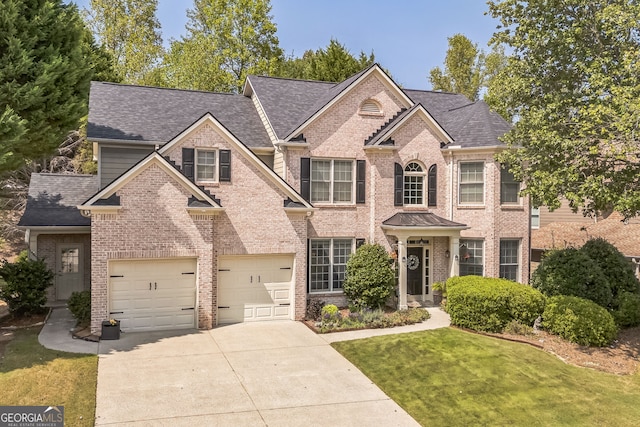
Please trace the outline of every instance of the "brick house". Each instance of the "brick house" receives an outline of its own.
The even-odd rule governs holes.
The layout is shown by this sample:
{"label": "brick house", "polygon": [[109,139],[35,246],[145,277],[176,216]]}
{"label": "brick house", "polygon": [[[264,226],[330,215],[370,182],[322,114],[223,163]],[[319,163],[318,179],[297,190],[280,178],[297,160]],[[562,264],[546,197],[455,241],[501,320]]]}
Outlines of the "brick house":
{"label": "brick house", "polygon": [[433,302],[432,284],[457,274],[478,274],[527,282],[530,228],[528,200],[518,197],[519,185],[493,158],[504,146],[497,140],[510,126],[482,102],[472,102],[458,94],[402,89],[376,64],[340,83],[249,76],[242,94],[224,94],[93,82],[87,134],[98,161],[98,176],[33,174],[26,212],[21,220],[32,255],[44,258],[57,275],[49,299],[65,300],[74,290],[92,290],[92,329],[97,332],[103,319],[120,318],[123,330],[149,330],[193,327],[206,328],[233,322],[304,318],[307,302],[313,298],[345,305],[342,287],[347,259],[362,242],[381,243],[398,261],[397,305],[403,309],[410,301]]}

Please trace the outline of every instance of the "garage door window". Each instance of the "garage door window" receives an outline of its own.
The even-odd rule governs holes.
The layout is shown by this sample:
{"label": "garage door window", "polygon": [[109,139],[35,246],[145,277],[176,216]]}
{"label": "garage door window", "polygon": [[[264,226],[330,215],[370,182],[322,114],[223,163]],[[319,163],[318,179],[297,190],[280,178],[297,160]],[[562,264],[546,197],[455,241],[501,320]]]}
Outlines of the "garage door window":
{"label": "garage door window", "polygon": [[346,270],[346,264],[353,250],[353,239],[314,239],[310,241],[309,269],[310,267],[310,292],[341,292]]}

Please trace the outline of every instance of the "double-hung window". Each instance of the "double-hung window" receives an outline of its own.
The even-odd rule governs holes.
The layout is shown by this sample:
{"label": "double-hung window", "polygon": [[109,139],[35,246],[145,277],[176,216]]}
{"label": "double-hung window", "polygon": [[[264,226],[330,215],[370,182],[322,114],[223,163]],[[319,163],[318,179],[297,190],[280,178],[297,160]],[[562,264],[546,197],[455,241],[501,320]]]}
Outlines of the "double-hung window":
{"label": "double-hung window", "polygon": [[196,163],[195,167],[196,171],[196,177],[197,181],[217,181],[218,174],[217,173],[217,150],[204,150],[198,149],[196,152]]}
{"label": "double-hung window", "polygon": [[484,263],[483,260],[483,240],[462,240],[461,238],[459,251],[460,255],[459,272],[459,276],[472,275],[482,276]]}
{"label": "double-hung window", "polygon": [[518,281],[518,276],[519,240],[500,240],[500,269],[499,273],[500,277],[514,281]]}
{"label": "double-hung window", "polygon": [[501,204],[519,204],[519,199],[520,183],[516,181],[514,175],[509,171],[507,166],[503,165],[501,168],[501,173],[500,177],[501,183]]}
{"label": "double-hung window", "polygon": [[459,202],[462,204],[484,204],[484,162],[466,162],[464,163],[460,163],[459,184]]}
{"label": "double-hung window", "polygon": [[348,160],[312,159],[311,164],[311,202],[342,203],[353,203],[354,171],[354,161]]}
{"label": "double-hung window", "polygon": [[411,162],[404,168],[404,205],[422,205],[424,202],[424,192],[425,174],[421,165],[415,162]]}
{"label": "double-hung window", "polygon": [[347,262],[353,250],[353,239],[311,239],[309,245],[310,249],[309,254],[309,282],[310,292],[330,292],[341,291],[345,276]]}

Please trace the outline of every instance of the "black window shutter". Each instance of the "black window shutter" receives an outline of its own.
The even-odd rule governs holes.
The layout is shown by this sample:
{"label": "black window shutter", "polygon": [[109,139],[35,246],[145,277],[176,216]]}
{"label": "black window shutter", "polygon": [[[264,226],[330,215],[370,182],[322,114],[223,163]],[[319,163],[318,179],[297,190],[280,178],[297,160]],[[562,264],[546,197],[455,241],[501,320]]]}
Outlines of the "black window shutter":
{"label": "black window shutter", "polygon": [[365,244],[366,240],[367,239],[361,238],[356,238],[356,249],[357,249],[361,246]]}
{"label": "black window shutter", "polygon": [[437,206],[437,165],[434,164],[429,168],[428,173],[428,206]]}
{"label": "black window shutter", "polygon": [[403,167],[399,164],[395,162],[394,175],[394,206],[403,206],[403,200],[404,196],[403,191]]}
{"label": "black window shutter", "polygon": [[310,201],[310,177],[311,173],[310,166],[310,158],[303,157],[299,160],[301,161],[300,168],[301,172],[300,179],[300,191],[302,196],[306,201]]}
{"label": "black window shutter", "polygon": [[219,181],[224,182],[231,182],[231,155],[230,150],[219,150]]}
{"label": "black window shutter", "polygon": [[185,176],[190,179],[194,181],[194,162],[195,150],[192,148],[188,148],[182,147],[182,169]]}
{"label": "black window shutter", "polygon": [[365,203],[365,199],[366,187],[365,183],[366,181],[366,162],[363,160],[357,160],[356,181],[356,203],[360,204]]}

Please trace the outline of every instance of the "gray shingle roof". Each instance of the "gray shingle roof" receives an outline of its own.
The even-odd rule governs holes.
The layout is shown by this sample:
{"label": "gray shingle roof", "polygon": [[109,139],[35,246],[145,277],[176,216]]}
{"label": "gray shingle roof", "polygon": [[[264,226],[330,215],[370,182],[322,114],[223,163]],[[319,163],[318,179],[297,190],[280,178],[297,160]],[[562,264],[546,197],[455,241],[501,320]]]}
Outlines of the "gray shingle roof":
{"label": "gray shingle roof", "polygon": [[47,226],[90,226],[90,219],[82,216],[76,206],[84,202],[99,190],[99,184],[98,177],[94,175],[70,175],[56,174],[34,173],[31,178],[26,209],[18,225],[30,227]]}
{"label": "gray shingle roof", "polygon": [[167,142],[184,130],[205,114],[209,112],[242,142],[250,148],[273,147],[251,99],[242,95],[148,87],[99,82],[92,82],[90,96],[87,133],[88,139],[96,138],[122,140],[137,142]]}

